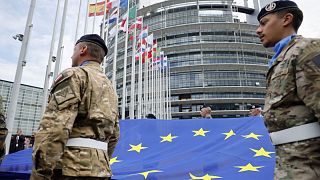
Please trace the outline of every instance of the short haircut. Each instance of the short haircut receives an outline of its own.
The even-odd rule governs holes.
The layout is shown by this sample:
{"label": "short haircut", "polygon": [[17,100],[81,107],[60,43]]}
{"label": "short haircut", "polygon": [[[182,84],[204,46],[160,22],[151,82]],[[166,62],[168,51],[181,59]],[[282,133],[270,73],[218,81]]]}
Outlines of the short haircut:
{"label": "short haircut", "polygon": [[296,9],[287,9],[276,12],[277,15],[283,17],[285,14],[290,13],[293,15],[293,20],[292,25],[295,31],[297,32],[299,28],[302,23],[303,19],[303,13],[300,9],[294,8]]}
{"label": "short haircut", "polygon": [[212,110],[210,106],[205,106],[200,109],[203,109],[209,113],[211,114]]}
{"label": "short haircut", "polygon": [[101,62],[102,62],[105,55],[105,53],[103,49],[104,48],[102,48],[99,46],[93,43],[89,42],[82,42],[80,43],[86,46],[87,46],[88,53],[93,57],[100,61]]}

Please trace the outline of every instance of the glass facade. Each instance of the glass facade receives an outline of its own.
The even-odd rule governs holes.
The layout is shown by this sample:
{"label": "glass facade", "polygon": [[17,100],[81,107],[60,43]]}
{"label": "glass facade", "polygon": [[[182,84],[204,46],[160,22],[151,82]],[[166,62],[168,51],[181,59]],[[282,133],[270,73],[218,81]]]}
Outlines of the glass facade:
{"label": "glass facade", "polygon": [[[154,37],[167,56],[170,65],[171,109],[173,119],[177,119],[196,118],[200,116],[199,112],[202,105],[208,105],[212,107],[214,112],[212,117],[242,117],[248,115],[248,107],[253,104],[258,104],[263,105],[265,92],[267,64],[268,59],[272,58],[272,50],[263,48],[256,34],[257,25],[247,23],[245,19],[238,18],[239,13],[245,16],[255,16],[254,13],[259,7],[250,8],[236,5],[232,0],[185,1],[175,0],[159,3],[143,8],[138,11],[138,15],[143,16],[143,23],[149,27],[149,34],[153,33]],[[117,74],[118,94],[121,100],[123,69],[123,53],[119,49],[117,63]],[[127,76],[130,76],[132,63],[128,62]],[[105,72],[112,72],[112,62],[107,67]],[[111,61],[114,54],[110,53],[107,59]],[[130,78],[127,78],[128,89],[130,89]],[[128,52],[129,57],[132,52]]]}
{"label": "glass facade", "polygon": [[[15,134],[18,129],[22,129],[23,134],[29,136],[33,134],[31,133],[37,131],[42,114],[43,89],[41,88],[25,85],[21,84],[19,93],[17,107],[13,127],[13,134]],[[14,83],[8,81],[0,80],[0,94],[3,98],[3,103],[4,109],[7,115],[7,109],[10,102],[11,92]]]}

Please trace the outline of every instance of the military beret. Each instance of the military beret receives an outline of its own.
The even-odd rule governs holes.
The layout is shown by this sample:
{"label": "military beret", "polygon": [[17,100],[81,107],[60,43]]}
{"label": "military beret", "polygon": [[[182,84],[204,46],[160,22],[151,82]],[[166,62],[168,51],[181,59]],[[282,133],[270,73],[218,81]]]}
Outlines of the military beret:
{"label": "military beret", "polygon": [[298,9],[300,10],[295,2],[287,0],[285,1],[275,1],[268,4],[263,8],[260,11],[257,18],[259,22],[261,19],[261,18],[271,13],[272,13],[287,9]]}
{"label": "military beret", "polygon": [[104,49],[105,55],[106,55],[108,51],[108,49],[105,43],[105,42],[99,35],[95,34],[88,34],[83,36],[75,43],[77,44],[81,42],[89,42],[95,44],[99,46]]}

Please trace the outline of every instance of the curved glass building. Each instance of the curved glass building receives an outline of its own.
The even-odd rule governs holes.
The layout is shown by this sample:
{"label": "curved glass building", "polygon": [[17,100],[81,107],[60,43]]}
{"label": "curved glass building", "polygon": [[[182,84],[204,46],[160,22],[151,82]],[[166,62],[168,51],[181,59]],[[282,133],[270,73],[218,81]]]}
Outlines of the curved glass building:
{"label": "curved glass building", "polygon": [[[256,15],[259,11],[259,6],[257,1],[253,1],[252,8],[246,0],[241,6],[231,0],[169,0],[139,9],[138,14],[144,17],[144,25],[149,25],[149,33],[153,33],[155,38],[160,46],[167,56],[170,67],[171,109],[173,119],[188,119],[200,117],[199,111],[203,105],[211,106],[213,110],[213,117],[242,117],[248,115],[248,107],[254,104],[258,104],[263,105],[265,93],[265,83],[267,67],[267,61],[272,57],[272,50],[263,48],[256,34],[257,24]],[[121,100],[123,70],[123,57],[120,52],[118,55],[117,66],[117,86]],[[130,91],[130,69],[131,65],[129,62],[128,67],[127,79],[128,91]],[[107,68],[110,78],[112,70],[111,63]],[[108,59],[112,59],[110,54]]]}

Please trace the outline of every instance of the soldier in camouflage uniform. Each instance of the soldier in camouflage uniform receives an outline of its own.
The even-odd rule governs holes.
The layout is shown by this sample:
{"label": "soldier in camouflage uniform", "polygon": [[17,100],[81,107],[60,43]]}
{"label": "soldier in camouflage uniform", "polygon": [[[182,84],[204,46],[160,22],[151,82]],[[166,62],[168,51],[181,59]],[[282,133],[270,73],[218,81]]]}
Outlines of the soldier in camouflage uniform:
{"label": "soldier in camouflage uniform", "polygon": [[5,155],[5,150],[6,144],[5,146],[5,141],[8,131],[6,127],[5,117],[4,114],[2,101],[2,97],[0,95],[0,165]]}
{"label": "soldier in camouflage uniform", "polygon": [[74,48],[74,52],[72,58],[72,68],[67,69],[60,74],[55,80],[50,92],[49,101],[42,119],[40,123],[39,129],[35,136],[35,142],[32,157],[34,166],[32,172],[31,179],[108,179],[112,176],[109,161],[114,150],[119,137],[118,106],[118,102],[116,93],[111,84],[101,69],[100,64],[107,53],[107,48],[104,41],[97,34],[83,35],[77,42]]}
{"label": "soldier in camouflage uniform", "polygon": [[271,139],[276,148],[276,160],[275,179],[288,180],[296,179],[303,180],[320,180],[320,127],[319,123],[320,117],[320,39],[312,39],[306,38],[296,35],[297,31],[303,20],[303,13],[293,1],[276,1],[269,4],[260,11],[258,18],[260,25],[256,31],[259,36],[262,43],[265,47],[274,47],[275,54],[270,61],[267,76],[267,89],[264,110],[264,115],[265,123],[270,133]]}

